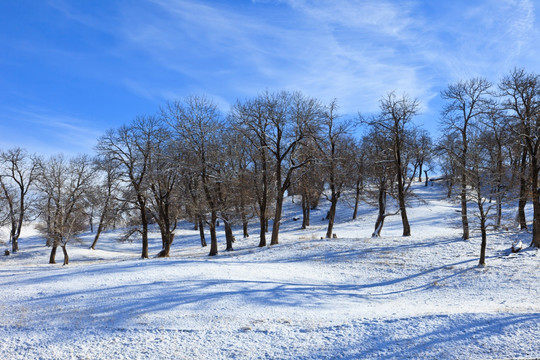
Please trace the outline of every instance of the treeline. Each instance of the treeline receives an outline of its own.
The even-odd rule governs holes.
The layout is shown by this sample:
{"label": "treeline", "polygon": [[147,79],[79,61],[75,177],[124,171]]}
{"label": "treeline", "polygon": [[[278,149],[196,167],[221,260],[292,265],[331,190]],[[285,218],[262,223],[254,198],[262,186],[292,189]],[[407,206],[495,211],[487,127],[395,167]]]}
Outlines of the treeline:
{"label": "treeline", "polygon": [[[40,231],[51,248],[50,263],[54,263],[58,246],[64,251],[64,264],[68,263],[67,243],[89,228],[96,234],[91,248],[96,246],[102,231],[120,226],[126,230],[122,239],[141,238],[141,258],[149,258],[148,227],[153,222],[160,227],[162,249],[157,256],[168,257],[179,219],[189,219],[200,231],[201,246],[206,246],[205,229],[210,233],[210,255],[218,255],[217,222],[223,221],[227,251],[233,251],[233,224],[243,225],[243,237],[248,237],[248,222],[259,222],[259,246],[278,244],[283,202],[286,194],[300,196],[303,213],[302,228],[309,226],[310,212],[323,197],[330,202],[326,238],[332,238],[337,204],[345,192],[353,194],[354,202],[352,217],[356,219],[359,200],[373,201],[379,208],[373,236],[380,236],[385,218],[390,215],[401,215],[404,237],[411,234],[407,213],[407,201],[412,181],[428,181],[428,174],[436,165],[442,170],[450,198],[456,191],[460,198],[464,240],[469,237],[468,202],[477,203],[483,242],[480,263],[484,265],[487,226],[501,227],[503,202],[517,202],[520,228],[527,228],[524,209],[526,202],[532,198],[534,213],[532,245],[540,247],[540,208],[538,184],[540,135],[540,87],[538,75],[517,68],[495,85],[480,77],[450,85],[440,93],[445,102],[440,121],[442,137],[434,142],[427,131],[414,125],[413,119],[419,112],[420,102],[405,95],[388,94],[380,100],[380,111],[377,115],[348,117],[341,115],[335,100],[327,104],[298,92],[265,92],[253,98],[236,102],[226,115],[206,96],[193,96],[165,104],[156,115],[136,117],[131,123],[108,131],[98,139],[95,156],[80,155],[69,159],[61,155],[44,159],[18,148],[5,151],[0,154],[1,222],[9,227],[12,251],[18,251],[18,241],[24,221],[38,218]],[[396,200],[396,205],[387,208],[388,196]]]}

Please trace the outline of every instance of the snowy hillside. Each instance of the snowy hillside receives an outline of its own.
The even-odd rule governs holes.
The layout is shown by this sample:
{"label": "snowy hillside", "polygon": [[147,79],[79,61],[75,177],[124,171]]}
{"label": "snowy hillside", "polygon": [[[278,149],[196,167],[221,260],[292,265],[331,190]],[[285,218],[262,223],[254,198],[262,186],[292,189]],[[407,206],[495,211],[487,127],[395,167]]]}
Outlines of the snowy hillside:
{"label": "snowy hillside", "polygon": [[[257,224],[253,224],[250,238],[242,239],[238,230],[234,253],[225,253],[221,242],[219,256],[211,258],[188,223],[181,225],[169,259],[139,260],[140,243],[116,243],[117,233],[104,234],[95,251],[88,250],[93,234],[87,234],[82,244],[69,244],[70,265],[47,265],[49,250],[39,236],[28,233],[20,239],[20,253],[0,257],[0,352],[2,359],[309,359],[333,358],[354,359],[487,359],[540,357],[540,346],[537,336],[540,332],[540,258],[537,250],[528,248],[516,254],[510,252],[512,241],[522,238],[524,244],[530,243],[530,234],[517,232],[513,223],[514,210],[508,209],[506,221],[509,231],[489,232],[487,267],[477,268],[480,245],[479,232],[473,232],[471,241],[460,241],[458,205],[446,201],[443,189],[437,186],[415,188],[419,198],[412,201],[409,216],[413,236],[402,238],[400,216],[388,217],[379,239],[370,238],[377,211],[365,204],[357,220],[350,221],[352,210],[342,201],[335,230],[338,239],[324,240],[326,204],[312,214],[312,227],[300,231],[300,223],[292,218],[302,212],[299,206],[288,201],[279,245],[258,249]],[[156,255],[160,246],[159,234],[154,232],[151,253]]]}

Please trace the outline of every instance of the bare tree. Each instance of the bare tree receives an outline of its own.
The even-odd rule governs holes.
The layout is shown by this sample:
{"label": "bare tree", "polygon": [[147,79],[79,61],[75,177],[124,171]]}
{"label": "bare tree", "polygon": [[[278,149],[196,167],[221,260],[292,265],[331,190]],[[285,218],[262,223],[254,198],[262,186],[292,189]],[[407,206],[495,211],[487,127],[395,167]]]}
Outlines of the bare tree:
{"label": "bare tree", "polygon": [[491,87],[491,83],[482,78],[475,78],[465,81],[460,81],[455,84],[449,85],[446,89],[441,92],[441,97],[447,102],[442,111],[442,126],[443,132],[451,134],[460,138],[460,142],[461,148],[458,155],[458,159],[460,167],[461,177],[460,181],[461,191],[460,195],[461,201],[461,212],[463,232],[463,239],[469,239],[469,224],[467,214],[467,185],[466,170],[468,163],[468,146],[470,129],[474,124],[486,110],[486,105],[489,105],[488,93]]}
{"label": "bare tree", "polygon": [[519,190],[518,213],[518,221],[520,225],[521,230],[528,230],[525,212],[525,208],[529,194],[527,178],[528,179],[527,169],[528,167],[528,152],[526,147],[522,146],[520,140],[520,154],[521,154],[519,166]]}
{"label": "bare tree", "polygon": [[96,174],[96,183],[92,191],[91,197],[94,205],[97,209],[99,213],[98,227],[92,243],[90,249],[94,250],[101,234],[106,228],[112,224],[122,208],[123,201],[119,201],[121,191],[120,187],[121,183],[120,180],[121,176],[119,172],[119,164],[116,160],[108,158],[96,158],[94,161],[94,170]]}
{"label": "bare tree", "polygon": [[337,113],[337,101],[334,100],[324,108],[321,124],[320,140],[315,143],[319,146],[321,160],[320,158],[322,168],[330,194],[323,193],[326,198],[331,204],[328,214],[328,225],[326,234],[326,238],[332,238],[337,204],[346,186],[350,180],[350,165],[348,162],[348,146],[354,141],[349,137],[353,122],[342,119]]}
{"label": "bare tree", "polygon": [[432,140],[428,132],[424,129],[419,129],[415,131],[412,137],[412,155],[414,163],[414,166],[418,168],[418,181],[422,183],[422,175],[424,171],[426,179],[426,185],[428,180],[427,169],[432,158],[433,146]]}
{"label": "bare tree", "polygon": [[61,246],[64,256],[64,265],[69,264],[69,257],[67,251],[67,244],[83,231],[87,229],[85,191],[90,188],[93,176],[91,161],[87,156],[80,156],[67,160],[62,155],[52,157],[47,161],[42,163],[39,170],[39,188],[43,195],[41,203],[41,216],[45,224],[39,228],[47,240],[47,245],[52,247],[48,263],[55,264],[56,249]]}
{"label": "bare tree", "polygon": [[381,233],[386,217],[397,214],[398,211],[390,214],[387,210],[387,201],[389,184],[392,178],[394,161],[393,156],[393,148],[389,139],[380,132],[372,128],[366,137],[364,137],[362,143],[362,152],[366,155],[365,170],[365,175],[371,186],[368,187],[371,197],[376,198],[376,205],[378,209],[378,213],[373,232],[371,237],[380,237]]}
{"label": "bare tree", "polygon": [[4,198],[8,206],[8,221],[10,225],[10,240],[12,244],[12,251],[15,252],[19,250],[19,245],[18,241],[21,234],[23,223],[27,218],[30,202],[28,201],[29,191],[32,187],[36,179],[37,165],[36,159],[21,148],[14,148],[0,153],[0,187]]}
{"label": "bare tree", "polygon": [[536,74],[526,72],[522,69],[515,69],[499,83],[500,95],[504,97],[503,106],[510,113],[512,128],[515,134],[519,139],[522,145],[526,149],[529,159],[529,184],[533,207],[533,236],[531,246],[540,247],[540,190],[538,186],[538,177],[540,170],[540,76]]}
{"label": "bare tree", "polygon": [[[185,165],[181,171],[181,176],[182,186],[185,192],[186,209],[186,213],[191,216],[195,225],[195,229],[200,231],[199,232],[202,248],[207,246],[204,230],[205,213],[204,196],[202,193],[202,187],[200,183],[196,169],[193,169]],[[195,162],[190,160],[185,160],[187,164]],[[184,151],[184,157],[187,155]]]}
{"label": "bare tree", "polygon": [[173,129],[174,136],[179,148],[187,154],[191,154],[189,158],[193,159],[194,163],[185,165],[193,168],[196,178],[200,183],[201,194],[204,198],[197,201],[205,208],[196,211],[199,215],[209,213],[209,218],[206,222],[209,227],[211,239],[211,246],[209,256],[218,255],[218,249],[216,228],[219,212],[219,191],[220,183],[219,170],[214,166],[218,163],[222,145],[221,140],[224,129],[223,118],[217,107],[210,99],[200,96],[191,96],[181,101],[176,101],[168,104],[162,111],[162,116]]}
{"label": "bare tree", "polygon": [[173,242],[181,209],[181,192],[179,187],[181,174],[182,162],[182,154],[171,140],[171,136],[167,129],[161,129],[155,142],[154,146],[154,150],[150,158],[148,182],[152,194],[149,208],[160,229],[162,241],[162,250],[159,252],[158,257],[169,257],[171,246]]}
{"label": "bare tree", "polygon": [[266,237],[267,225],[269,214],[270,199],[272,190],[271,186],[273,178],[269,148],[269,135],[271,127],[271,123],[268,114],[268,105],[264,96],[259,97],[241,102],[236,103],[231,112],[230,119],[236,131],[243,135],[249,145],[245,150],[249,155],[253,169],[251,178],[257,204],[257,212],[260,224],[260,234],[259,247],[263,247],[267,245]]}
{"label": "bare tree", "polygon": [[142,116],[137,118],[130,124],[116,129],[110,130],[98,140],[97,150],[99,155],[116,161],[120,166],[123,177],[123,181],[130,185],[132,198],[129,199],[138,210],[140,219],[140,232],[142,239],[142,249],[141,256],[143,259],[149,257],[148,250],[149,245],[148,240],[149,213],[148,209],[149,193],[149,188],[147,179],[151,157],[155,147],[156,140],[159,134],[163,129],[162,125],[158,118],[149,116],[144,117]]}
{"label": "bare tree", "polygon": [[408,173],[408,162],[405,158],[407,137],[410,136],[410,129],[412,120],[419,110],[419,104],[418,100],[409,98],[406,94],[398,98],[393,91],[380,100],[380,108],[381,112],[379,116],[368,121],[368,124],[376,131],[381,133],[391,142],[392,148],[394,172],[397,183],[399,210],[401,216],[403,228],[403,236],[410,236],[411,232],[406,209],[406,195],[414,175]]}
{"label": "bare tree", "polygon": [[279,244],[279,230],[281,221],[284,195],[290,186],[293,173],[307,163],[309,159],[298,160],[296,153],[304,140],[315,133],[320,115],[320,106],[317,100],[306,97],[300,93],[292,93],[283,92],[271,95],[267,94],[267,98],[271,130],[269,140],[269,150],[272,155],[274,162],[276,192],[275,211],[271,241],[271,245]]}
{"label": "bare tree", "polygon": [[[487,232],[490,210],[499,208],[500,203],[489,201],[490,196],[501,184],[501,176],[499,172],[500,160],[497,156],[493,157],[494,145],[498,142],[491,139],[498,136],[494,131],[492,114],[486,116],[490,119],[481,124],[468,134],[469,146],[468,150],[469,158],[466,177],[468,181],[468,186],[473,190],[468,193],[468,198],[476,203],[478,211],[477,215],[480,222],[481,244],[479,266],[485,266],[487,242]],[[495,216],[495,226],[500,225],[500,213]],[[495,146],[495,155],[498,152],[496,144]]]}
{"label": "bare tree", "polygon": [[353,214],[352,217],[353,220],[357,218],[360,199],[363,191],[364,191],[364,182],[366,174],[366,161],[367,154],[363,150],[363,146],[362,142],[357,140],[353,140],[349,145],[349,161],[351,173],[351,179],[354,190],[355,197],[354,198]]}
{"label": "bare tree", "polygon": [[447,188],[447,198],[451,198],[453,194],[453,190],[458,174],[458,165],[457,165],[459,156],[458,154],[460,146],[460,140],[455,138],[452,134],[447,134],[442,135],[434,149],[439,165],[443,173],[443,179]]}
{"label": "bare tree", "polygon": [[318,205],[322,194],[324,190],[325,180],[325,176],[321,159],[320,149],[316,144],[318,140],[314,139],[308,139],[300,148],[297,154],[298,160],[302,162],[307,159],[305,166],[301,168],[294,174],[290,191],[295,195],[299,194],[301,198],[302,215],[302,223],[301,228],[306,229],[310,224],[310,214],[311,210],[316,209]]}
{"label": "bare tree", "polygon": [[505,200],[510,184],[508,177],[508,168],[509,166],[507,156],[509,144],[511,145],[510,133],[507,118],[497,104],[493,104],[493,106],[487,110],[481,121],[482,132],[481,135],[481,140],[486,148],[485,155],[488,157],[483,161],[488,162],[489,176],[490,180],[489,184],[493,187],[490,190],[490,204],[494,196],[496,207],[496,217],[494,227],[498,230],[501,226],[503,201]]}
{"label": "bare tree", "polygon": [[261,238],[259,246],[266,246],[265,232],[272,181],[274,181],[275,207],[271,241],[271,245],[279,244],[279,231],[282,214],[283,203],[285,194],[292,184],[292,177],[295,171],[308,163],[309,159],[297,156],[303,141],[311,137],[315,130],[320,114],[320,104],[314,99],[306,97],[300,93],[291,93],[283,91],[276,93],[267,92],[243,104],[239,103],[234,107],[231,118],[234,122],[235,128],[247,138],[252,148],[254,169],[262,176],[257,182],[262,186],[256,186],[261,224]]}

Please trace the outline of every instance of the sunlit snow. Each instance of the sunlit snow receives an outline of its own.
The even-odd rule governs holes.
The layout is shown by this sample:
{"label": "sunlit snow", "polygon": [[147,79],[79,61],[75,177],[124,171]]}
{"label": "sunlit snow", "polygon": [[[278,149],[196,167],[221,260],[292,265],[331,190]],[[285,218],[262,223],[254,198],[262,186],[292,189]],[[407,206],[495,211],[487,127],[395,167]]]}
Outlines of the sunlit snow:
{"label": "sunlit snow", "polygon": [[[477,267],[480,248],[480,233],[475,231],[469,241],[460,240],[459,205],[448,201],[440,184],[423,188],[419,183],[414,190],[419,196],[410,200],[411,237],[402,237],[399,215],[387,218],[380,238],[371,238],[377,210],[365,203],[357,220],[351,221],[352,210],[345,201],[340,203],[335,231],[338,239],[324,239],[326,204],[311,213],[312,227],[300,231],[301,222],[292,219],[302,213],[300,204],[287,200],[279,245],[258,249],[258,224],[252,224],[250,238],[243,239],[238,226],[234,252],[224,252],[224,233],[220,227],[220,254],[216,257],[207,257],[208,249],[200,247],[199,235],[188,222],[181,224],[169,258],[139,260],[140,242],[118,243],[119,232],[107,232],[99,241],[95,251],[88,250],[94,234],[85,234],[82,242],[69,244],[70,265],[61,266],[62,253],[57,254],[58,265],[47,265],[49,251],[39,234],[28,231],[21,239],[19,253],[0,257],[0,358],[5,359],[313,359],[330,358],[361,359],[383,358],[458,359],[529,358],[540,357],[540,347],[537,336],[540,332],[539,274],[540,264],[537,249],[528,248],[531,234],[517,231],[514,208],[508,205],[504,221],[506,229],[489,232],[486,267]],[[158,231],[153,229],[151,254],[158,254],[161,244]],[[523,241],[524,249],[512,254],[512,243]]]}

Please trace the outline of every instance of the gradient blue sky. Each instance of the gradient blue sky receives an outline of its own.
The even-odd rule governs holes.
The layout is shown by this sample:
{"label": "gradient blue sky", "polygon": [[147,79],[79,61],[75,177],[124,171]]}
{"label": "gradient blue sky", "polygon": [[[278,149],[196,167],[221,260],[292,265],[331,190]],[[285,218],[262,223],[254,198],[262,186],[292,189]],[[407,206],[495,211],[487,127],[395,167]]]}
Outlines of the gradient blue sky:
{"label": "gradient blue sky", "polygon": [[405,1],[365,0],[353,1],[331,0],[186,1],[178,0],[42,0],[0,1],[0,148],[21,146],[38,153],[92,153],[97,138],[109,128],[119,126],[142,114],[154,114],[167,101],[193,94],[207,94],[226,112],[236,100],[252,97],[265,90],[300,90],[325,102],[337,97],[342,113],[353,116],[359,111],[365,113],[377,111],[379,99],[389,91],[406,92],[422,102],[422,114],[417,120],[431,130],[436,131],[441,104],[439,92],[451,82],[482,75],[495,83],[515,66],[540,74],[540,25],[537,17],[540,1],[500,0],[431,0]]}

